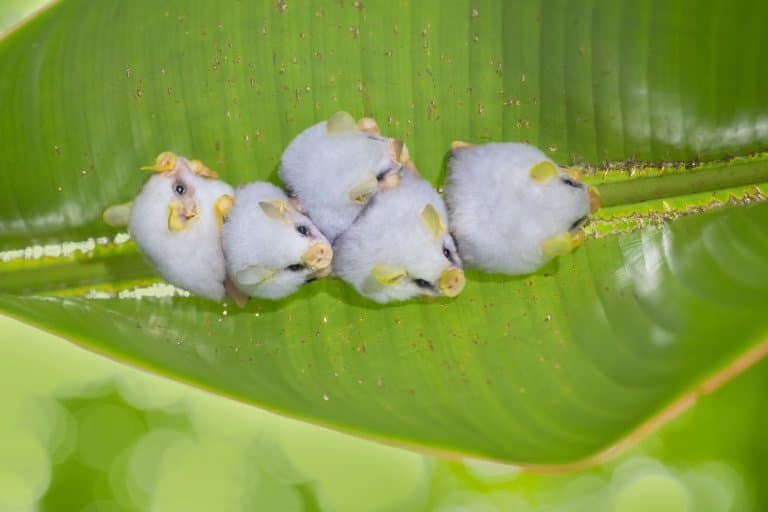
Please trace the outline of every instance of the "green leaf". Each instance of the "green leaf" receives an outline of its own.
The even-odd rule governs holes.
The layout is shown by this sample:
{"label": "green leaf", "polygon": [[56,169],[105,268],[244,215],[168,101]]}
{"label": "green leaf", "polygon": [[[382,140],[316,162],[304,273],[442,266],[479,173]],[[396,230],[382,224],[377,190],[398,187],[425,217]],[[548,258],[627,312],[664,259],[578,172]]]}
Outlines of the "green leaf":
{"label": "green leaf", "polygon": [[[766,149],[768,108],[760,88],[768,77],[757,50],[768,41],[760,22],[767,7],[759,2],[673,2],[661,8],[648,1],[600,2],[438,2],[252,2],[227,5],[203,1],[61,0],[0,40],[0,153],[0,309],[95,351],[253,404],[375,438],[441,452],[564,468],[595,461],[634,439],[767,352],[768,260],[768,206],[759,187],[768,181],[768,165],[764,156],[730,159]],[[534,275],[515,278],[469,272],[467,288],[456,300],[376,306],[334,279],[313,283],[289,299],[273,303],[255,301],[242,310],[193,298],[135,298],[109,295],[134,284],[157,282],[133,246],[100,239],[115,234],[100,218],[105,207],[134,197],[146,177],[137,168],[165,149],[201,159],[232,183],[272,178],[283,148],[297,132],[339,110],[377,118],[385,133],[405,139],[421,172],[438,185],[450,141],[527,140],[549,150],[559,162],[585,164],[586,179],[603,190],[607,203],[584,247]],[[656,168],[637,167],[636,162],[666,162]]]}

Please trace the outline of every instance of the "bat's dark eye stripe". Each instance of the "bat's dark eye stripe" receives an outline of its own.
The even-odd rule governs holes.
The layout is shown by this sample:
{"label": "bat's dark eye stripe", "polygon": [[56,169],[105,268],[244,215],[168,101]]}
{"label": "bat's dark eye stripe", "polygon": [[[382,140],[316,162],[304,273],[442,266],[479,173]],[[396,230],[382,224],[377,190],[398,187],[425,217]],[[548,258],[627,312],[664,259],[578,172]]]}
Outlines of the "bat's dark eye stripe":
{"label": "bat's dark eye stripe", "polygon": [[306,266],[302,264],[292,264],[288,266],[285,269],[292,272],[297,272],[303,270]]}
{"label": "bat's dark eye stripe", "polygon": [[564,176],[560,178],[562,182],[572,187],[577,188],[583,188],[583,184],[567,176]]}
{"label": "bat's dark eye stripe", "polygon": [[425,280],[420,278],[415,278],[417,279],[413,279],[414,285],[415,283],[418,287],[428,289],[432,289],[433,287],[431,283]]}

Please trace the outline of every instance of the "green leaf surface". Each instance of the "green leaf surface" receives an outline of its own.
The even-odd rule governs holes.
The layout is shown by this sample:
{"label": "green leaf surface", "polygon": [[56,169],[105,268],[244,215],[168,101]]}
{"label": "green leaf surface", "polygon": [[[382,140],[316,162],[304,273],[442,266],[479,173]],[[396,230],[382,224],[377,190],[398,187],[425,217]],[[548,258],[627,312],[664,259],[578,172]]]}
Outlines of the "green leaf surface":
{"label": "green leaf surface", "polygon": [[[764,198],[759,186],[767,181],[765,158],[732,159],[768,149],[768,108],[761,87],[768,77],[758,51],[768,40],[761,22],[768,7],[761,2],[560,2],[325,2],[319,1],[255,2],[61,0],[2,37],[0,47],[0,310],[100,352],[241,400],[364,435],[439,451],[542,466],[593,460],[614,444],[641,434],[725,376],[764,354],[768,335],[768,203],[710,210],[711,201],[745,203]],[[119,291],[128,281],[155,282],[132,244],[111,244],[98,238],[116,234],[100,220],[104,208],[134,197],[146,176],[137,170],[164,149],[202,159],[231,183],[275,178],[280,154],[295,133],[339,110],[377,118],[385,133],[406,140],[419,170],[438,185],[450,141],[526,140],[547,149],[559,163],[588,164],[587,180],[603,189],[613,206],[601,214],[606,222],[636,214],[624,235],[598,229],[583,247],[534,275],[515,278],[469,272],[467,289],[454,300],[378,306],[360,298],[338,280],[316,281],[289,299],[273,303],[254,301],[243,310],[192,298],[103,298],[87,290]],[[643,229],[648,206],[625,203],[670,196],[660,211],[697,214]],[[95,238],[83,251],[31,249],[35,244],[61,244]],[[634,171],[635,162],[663,163],[661,170]],[[684,162],[669,172],[663,162]],[[719,161],[700,171],[699,161]]]}

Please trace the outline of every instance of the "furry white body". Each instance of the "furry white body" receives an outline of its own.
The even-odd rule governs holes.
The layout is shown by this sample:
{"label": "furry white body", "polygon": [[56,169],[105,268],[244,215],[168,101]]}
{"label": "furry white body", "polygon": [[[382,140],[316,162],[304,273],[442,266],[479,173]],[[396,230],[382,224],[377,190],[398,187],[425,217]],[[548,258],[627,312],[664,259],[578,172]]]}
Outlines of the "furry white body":
{"label": "furry white body", "polygon": [[[250,296],[275,299],[289,295],[317,273],[318,269],[304,263],[302,258],[312,246],[324,246],[328,252],[326,266],[330,264],[331,250],[330,245],[326,239],[307,217],[290,206],[288,198],[278,187],[266,182],[255,182],[238,187],[235,193],[235,200],[223,228],[223,244],[229,276],[238,289]],[[269,216],[260,205],[264,203],[285,205],[282,215]],[[305,226],[307,236],[297,231],[297,226]]]}
{"label": "furry white body", "polygon": [[445,189],[445,199],[449,210],[451,230],[456,239],[460,253],[466,265],[487,271],[511,274],[520,274],[534,271],[551,259],[541,249],[543,243],[550,238],[577,228],[590,212],[590,196],[587,188],[558,168],[556,176],[544,182],[533,179],[530,174],[531,167],[541,162],[552,162],[544,153],[532,146],[518,143],[492,143],[455,149],[449,161]]}
{"label": "furry white body", "polygon": [[385,172],[399,167],[398,163],[392,161],[387,138],[361,131],[347,131],[339,133],[329,133],[326,120],[301,132],[288,146],[282,156],[279,175],[290,191],[296,196],[311,219],[324,235],[332,241],[352,224],[366,202],[357,202],[349,194],[362,183],[378,177]]}
{"label": "furry white body", "polygon": [[[421,220],[426,206],[431,204],[444,224],[447,219],[446,209],[442,200],[431,184],[408,173],[404,173],[399,187],[379,192],[354,224],[334,242],[334,272],[364,296],[380,303],[426,295],[440,295],[441,291],[437,284],[446,270],[452,269],[457,274],[461,274],[461,284],[453,294],[460,292],[464,282],[460,262],[453,240],[445,228],[438,236]],[[376,278],[371,270],[380,265],[404,271],[405,275],[393,282],[385,284]],[[417,278],[431,284],[429,288],[417,285]]]}
{"label": "furry white body", "polygon": [[[196,295],[218,301],[222,301],[225,295],[224,281],[226,276],[220,229],[215,207],[217,201],[221,196],[234,194],[232,187],[221,181],[195,176],[188,160],[177,156],[175,171],[152,175],[138,196],[134,199],[129,220],[129,231],[140,250],[168,282],[185,289]],[[198,215],[186,228],[176,231],[169,229],[169,204],[180,199],[174,189],[178,183],[183,183],[187,194],[193,194],[189,200],[196,204]]]}

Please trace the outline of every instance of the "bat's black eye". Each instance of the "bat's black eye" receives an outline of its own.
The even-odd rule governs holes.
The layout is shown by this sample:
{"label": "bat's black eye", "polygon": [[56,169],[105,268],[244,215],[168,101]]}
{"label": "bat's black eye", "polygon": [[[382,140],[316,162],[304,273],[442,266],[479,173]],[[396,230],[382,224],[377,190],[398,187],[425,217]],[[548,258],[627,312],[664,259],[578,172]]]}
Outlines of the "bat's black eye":
{"label": "bat's black eye", "polygon": [[296,227],[297,232],[304,236],[309,236],[309,230],[306,226],[302,225],[300,225]]}
{"label": "bat's black eye", "polygon": [[286,270],[293,272],[297,272],[302,270],[306,267],[302,264],[293,264],[286,267]]}
{"label": "bat's black eye", "polygon": [[569,229],[571,231],[572,231],[578,228],[587,221],[588,217],[584,216],[580,218],[573,222]]}
{"label": "bat's black eye", "polygon": [[423,288],[432,288],[432,284],[427,281],[423,279],[419,278],[418,278],[413,280],[413,281],[418,287]]}
{"label": "bat's black eye", "polygon": [[452,260],[451,251],[447,248],[444,247],[443,250],[443,254],[449,261]]}
{"label": "bat's black eye", "polygon": [[176,194],[181,196],[182,195],[186,192],[186,187],[182,184],[177,182],[174,186],[174,190]]}
{"label": "bat's black eye", "polygon": [[583,184],[567,176],[564,176],[559,179],[565,184],[575,188],[583,188]]}

